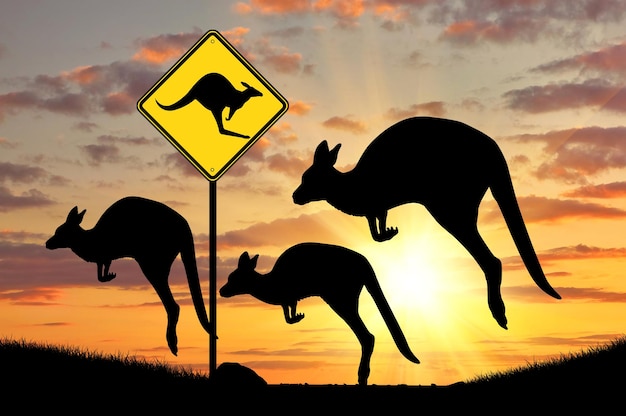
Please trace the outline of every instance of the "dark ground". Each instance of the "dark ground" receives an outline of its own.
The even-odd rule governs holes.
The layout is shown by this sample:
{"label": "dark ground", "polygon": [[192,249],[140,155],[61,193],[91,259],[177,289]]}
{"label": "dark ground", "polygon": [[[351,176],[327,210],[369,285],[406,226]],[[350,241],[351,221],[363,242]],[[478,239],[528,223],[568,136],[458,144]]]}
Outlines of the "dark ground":
{"label": "dark ground", "polygon": [[17,349],[0,349],[0,373],[2,377],[0,396],[9,413],[0,410],[1,414],[33,414],[37,413],[91,415],[163,414],[170,413],[178,415],[200,411],[207,414],[319,415],[392,414],[509,414],[513,415],[533,413],[543,414],[624,414],[626,407],[626,384],[623,380],[626,369],[626,354],[623,347],[603,359],[577,360],[556,366],[551,366],[487,381],[459,383],[449,386],[372,385],[364,387],[353,385],[269,385],[249,369],[233,364],[223,364],[209,377],[183,377],[160,371],[133,368],[106,360],[80,359]]}

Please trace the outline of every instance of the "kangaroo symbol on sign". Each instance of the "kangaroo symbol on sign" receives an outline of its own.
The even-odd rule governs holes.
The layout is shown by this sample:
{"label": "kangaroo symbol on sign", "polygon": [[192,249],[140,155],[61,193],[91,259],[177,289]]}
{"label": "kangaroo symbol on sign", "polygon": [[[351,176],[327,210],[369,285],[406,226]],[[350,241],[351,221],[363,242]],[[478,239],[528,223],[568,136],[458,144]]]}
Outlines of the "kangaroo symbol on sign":
{"label": "kangaroo symbol on sign", "polygon": [[222,119],[224,108],[229,107],[229,113],[225,120],[230,120],[233,116],[250,98],[263,96],[261,92],[244,82],[240,83],[246,88],[242,91],[237,90],[223,75],[217,73],[209,73],[198,80],[188,92],[178,101],[170,105],[163,105],[157,101],[157,103],[162,109],[170,111],[179,109],[187,105],[196,100],[204,107],[212,112],[218,127],[220,134],[233,136],[248,139],[250,136],[231,131],[224,128]]}

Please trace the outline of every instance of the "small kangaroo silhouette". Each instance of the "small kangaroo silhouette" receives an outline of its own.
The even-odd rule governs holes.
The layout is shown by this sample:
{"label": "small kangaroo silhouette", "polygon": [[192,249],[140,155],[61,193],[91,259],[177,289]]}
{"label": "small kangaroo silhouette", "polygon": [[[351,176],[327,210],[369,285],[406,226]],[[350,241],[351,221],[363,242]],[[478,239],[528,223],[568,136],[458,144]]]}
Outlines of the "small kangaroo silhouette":
{"label": "small kangaroo silhouette", "polygon": [[157,103],[162,109],[170,111],[179,109],[187,105],[196,100],[207,109],[211,111],[215,119],[220,133],[224,135],[229,135],[242,138],[249,138],[249,136],[227,130],[223,126],[222,116],[224,108],[229,107],[229,113],[225,120],[230,120],[233,116],[250,98],[261,96],[263,94],[243,81],[242,84],[246,89],[242,91],[237,90],[224,76],[218,73],[209,73],[198,80],[190,90],[178,101],[170,105],[163,105],[157,101]]}
{"label": "small kangaroo silhouette", "polygon": [[223,298],[243,294],[249,294],[262,301],[269,304],[282,306],[285,320],[289,324],[297,323],[304,318],[304,313],[296,313],[298,300],[313,296],[319,296],[344,320],[355,334],[361,345],[362,354],[358,370],[358,383],[366,386],[370,371],[370,359],[373,352],[375,338],[367,329],[358,313],[358,303],[361,290],[364,286],[371,295],[383,318],[399,350],[405,358],[414,363],[420,362],[411,351],[404,335],[381,289],[373,269],[368,261],[363,255],[343,247],[318,243],[301,243],[289,248],[278,257],[272,270],[264,275],[255,271],[259,254],[250,258],[248,252],[244,252],[239,259],[238,268],[229,275],[227,283],[220,289],[220,294]]}
{"label": "small kangaroo silhouette", "polygon": [[314,154],[313,164],[302,174],[302,182],[293,194],[293,202],[301,205],[314,201],[324,200],[337,209],[350,215],[366,217],[373,240],[380,242],[393,238],[398,232],[397,228],[387,228],[386,221],[388,210],[407,203],[421,203],[439,224],[456,238],[475,259],[485,274],[488,290],[488,304],[493,316],[500,326],[507,329],[504,303],[501,296],[502,265],[485,244],[477,229],[477,217],[480,203],[488,187],[497,202],[523,261],[533,280],[545,293],[557,299],[561,298],[546,279],[531,242],[518,205],[505,158],[494,140],[476,129],[457,121],[427,117],[414,117],[398,122],[384,131],[370,143],[353,169],[344,173],[334,168],[340,144],[330,150],[326,141],[321,142]]}
{"label": "small kangaroo silhouette", "polygon": [[100,282],[107,282],[115,278],[117,274],[108,272],[112,260],[127,257],[135,259],[162,302],[167,314],[167,324],[166,339],[171,352],[176,356],[178,351],[176,329],[180,308],[174,299],[168,281],[171,265],[179,253],[185,269],[192,299],[199,321],[206,332],[210,334],[211,329],[204,303],[197,268],[193,237],[187,221],[178,213],[162,203],[138,197],[126,197],[119,200],[106,209],[93,228],[85,231],[80,225],[86,210],[79,213],[77,206],[71,209],[65,222],[56,229],[55,233],[46,243],[47,249],[69,248],[84,261],[97,263],[97,277]]}

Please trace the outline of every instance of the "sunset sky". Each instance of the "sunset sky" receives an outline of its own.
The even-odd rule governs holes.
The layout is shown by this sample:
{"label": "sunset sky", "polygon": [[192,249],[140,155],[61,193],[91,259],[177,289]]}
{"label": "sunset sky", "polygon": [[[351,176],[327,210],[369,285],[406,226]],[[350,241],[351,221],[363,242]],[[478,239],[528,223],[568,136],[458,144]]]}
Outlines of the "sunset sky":
{"label": "sunset sky", "polygon": [[[136,103],[207,30],[218,30],[289,102],[289,111],[217,181],[218,288],[222,286],[243,251],[259,255],[259,272],[269,271],[280,252],[305,240],[343,245],[369,258],[392,308],[420,365],[409,362],[398,352],[368,292],[362,292],[360,315],[376,338],[370,384],[446,384],[580,350],[623,336],[626,325],[626,77],[626,2],[619,0],[456,0],[272,0],[155,2],[147,0],[71,1],[3,0],[0,16],[0,336],[111,353],[132,354],[207,372],[209,338],[197,321],[180,261],[175,262],[169,282],[182,309],[178,327],[179,351],[177,358],[166,348],[164,308],[133,260],[116,260],[110,269],[118,275],[112,282],[98,283],[95,264],[82,261],[68,249],[46,250],[44,244],[74,205],[87,210],[82,226],[90,229],[108,206],[124,196],[137,195],[163,202],[186,217],[193,231],[204,296],[208,303],[209,182],[137,111]],[[400,228],[396,238],[380,244],[371,239],[365,218],[349,217],[322,201],[298,206],[290,199],[321,140],[342,145],[336,167],[350,171],[369,142],[392,123],[418,114],[460,120],[495,138],[506,157],[524,218],[547,278],[564,299],[554,300],[535,286],[520,259],[501,214],[488,191],[480,208],[479,230],[503,265],[503,294],[510,329],[501,329],[488,311],[484,276],[473,258],[417,203],[390,210],[388,224]],[[217,362],[238,362],[251,368],[270,383],[356,384],[360,347],[352,331],[325,303],[312,297],[297,305],[306,318],[293,326],[285,323],[280,306],[267,306],[249,295],[217,300]]]}

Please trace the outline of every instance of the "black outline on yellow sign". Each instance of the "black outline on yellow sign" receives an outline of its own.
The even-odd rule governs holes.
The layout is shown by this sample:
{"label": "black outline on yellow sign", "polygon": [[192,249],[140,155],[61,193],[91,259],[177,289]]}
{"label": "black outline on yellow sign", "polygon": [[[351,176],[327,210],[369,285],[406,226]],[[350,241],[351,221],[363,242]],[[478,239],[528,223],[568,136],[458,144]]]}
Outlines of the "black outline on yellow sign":
{"label": "black outline on yellow sign", "polygon": [[[148,92],[138,101],[137,106],[138,110],[153,126],[157,128],[174,147],[204,176],[210,181],[216,181],[288,110],[289,102],[246,60],[217,30],[210,30],[198,40],[195,45],[186,52]],[[191,55],[207,41],[212,38],[216,39],[236,57],[256,78],[263,85],[269,90],[282,105],[282,108],[253,136],[245,141],[248,142],[221,168],[214,174],[210,173],[187,152],[184,148],[156,119],[143,108],[143,104],[147,101],[158,88],[165,83],[168,79],[180,66],[184,64]]]}

